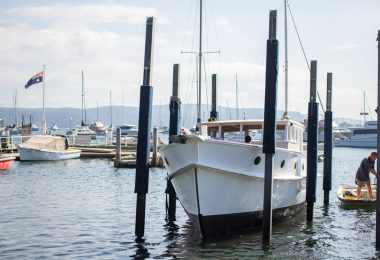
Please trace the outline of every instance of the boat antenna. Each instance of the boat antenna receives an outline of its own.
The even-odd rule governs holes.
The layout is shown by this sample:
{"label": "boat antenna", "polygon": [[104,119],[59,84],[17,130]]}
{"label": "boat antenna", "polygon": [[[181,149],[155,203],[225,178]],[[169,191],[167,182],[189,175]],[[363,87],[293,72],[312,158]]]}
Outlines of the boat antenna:
{"label": "boat antenna", "polygon": [[366,117],[368,114],[368,112],[366,112],[366,95],[364,90],[363,93],[363,97],[364,101],[363,108],[363,112],[362,112],[359,114],[363,116],[363,124],[367,123],[366,122]]}

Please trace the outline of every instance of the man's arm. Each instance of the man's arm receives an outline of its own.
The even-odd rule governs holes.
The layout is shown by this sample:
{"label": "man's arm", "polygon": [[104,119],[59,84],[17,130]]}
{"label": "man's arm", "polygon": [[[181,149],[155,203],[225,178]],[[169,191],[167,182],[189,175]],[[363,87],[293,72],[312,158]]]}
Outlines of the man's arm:
{"label": "man's arm", "polygon": [[376,169],[370,168],[369,171],[371,173],[375,176],[377,177],[377,174],[375,170]]}

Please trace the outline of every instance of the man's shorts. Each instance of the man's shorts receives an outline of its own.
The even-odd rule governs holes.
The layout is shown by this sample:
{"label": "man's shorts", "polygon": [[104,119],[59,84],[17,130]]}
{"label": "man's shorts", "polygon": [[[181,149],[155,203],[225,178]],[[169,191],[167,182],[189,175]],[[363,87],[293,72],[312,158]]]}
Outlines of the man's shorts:
{"label": "man's shorts", "polygon": [[355,183],[360,187],[364,187],[368,185],[366,184],[370,185],[370,180],[369,179],[367,180],[361,181],[357,179],[356,178]]}

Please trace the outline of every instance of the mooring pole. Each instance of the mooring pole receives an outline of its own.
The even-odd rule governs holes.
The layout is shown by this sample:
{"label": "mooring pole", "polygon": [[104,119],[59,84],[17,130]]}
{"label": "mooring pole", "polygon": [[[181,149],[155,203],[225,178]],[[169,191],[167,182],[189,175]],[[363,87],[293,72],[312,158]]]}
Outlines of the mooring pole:
{"label": "mooring pole", "polygon": [[[181,117],[180,113],[181,101],[179,97],[179,74],[180,68],[179,64],[173,64],[173,76],[172,95],[170,99],[170,103],[169,107],[170,113],[169,136],[169,143],[171,143],[170,136],[177,135],[179,134],[180,126],[180,117]],[[172,222],[176,220],[176,193],[174,188],[170,180],[167,180],[167,187],[165,193],[169,195],[169,200],[167,204],[168,222]]]}
{"label": "mooring pole", "polygon": [[216,74],[212,74],[212,105],[210,113],[210,117],[212,120],[216,120],[219,118],[219,114],[217,111],[217,76]]}
{"label": "mooring pole", "polygon": [[327,87],[326,102],[326,106],[324,126],[324,166],[323,179],[324,201],[325,205],[329,204],[329,192],[331,191],[332,181],[332,142],[333,138],[332,123],[332,117],[333,119],[332,112],[332,73],[327,73]]}
{"label": "mooring pole", "polygon": [[264,191],[263,211],[262,230],[262,238],[263,242],[270,242],[272,230],[272,196],[273,180],[272,175],[273,157],[275,153],[275,142],[276,120],[277,83],[278,69],[278,41],[276,38],[276,34],[277,10],[271,10],[269,20],[269,38],[267,42],[266,73],[265,88],[264,126],[263,141],[263,152],[265,156]]}
{"label": "mooring pole", "polygon": [[[209,121],[213,121],[218,120],[219,116],[219,114],[217,110],[217,76],[216,74],[212,74],[212,104],[211,108]],[[211,137],[217,137],[218,131],[213,131],[209,133]]]}
{"label": "mooring pole", "polygon": [[143,84],[140,88],[139,120],[138,127],[139,128],[138,135],[136,166],[135,193],[137,193],[136,213],[135,234],[138,238],[144,237],[145,219],[146,193],[148,193],[149,171],[150,143],[151,121],[151,116],[153,93],[153,88],[150,84],[151,74],[152,50],[153,40],[154,20],[153,17],[148,17],[146,23],[145,55]]}
{"label": "mooring pole", "polygon": [[[378,30],[378,34],[377,38],[378,44],[378,88],[377,107],[377,122],[379,122],[380,104],[380,30]],[[380,199],[377,199],[376,202],[376,248],[380,250]],[[377,151],[379,154],[380,148],[380,127],[377,127]],[[380,190],[377,184],[376,195],[376,198],[380,198]],[[378,160],[377,162],[377,173],[379,173],[380,171],[380,164]],[[377,183],[380,181],[378,179]]]}
{"label": "mooring pole", "polygon": [[155,128],[153,128],[153,134],[152,136],[153,140],[152,144],[153,142],[152,155],[152,160],[151,165],[154,167],[158,166],[157,165],[157,154],[158,138],[158,130],[155,126]]}
{"label": "mooring pole", "polygon": [[317,173],[318,151],[317,147],[318,143],[318,104],[316,101],[317,72],[317,61],[311,61],[310,84],[310,99],[308,109],[308,125],[307,132],[308,136],[307,147],[307,182],[306,191],[307,213],[307,221],[313,221],[313,207],[316,200],[316,189]]}
{"label": "mooring pole", "polygon": [[118,128],[116,130],[116,157],[114,163],[114,167],[119,167],[121,162],[121,130],[122,129]]}

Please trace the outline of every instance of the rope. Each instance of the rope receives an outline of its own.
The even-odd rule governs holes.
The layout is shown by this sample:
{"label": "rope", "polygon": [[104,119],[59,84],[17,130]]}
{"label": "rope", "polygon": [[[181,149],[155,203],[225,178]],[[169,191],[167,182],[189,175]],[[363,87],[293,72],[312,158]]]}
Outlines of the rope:
{"label": "rope", "polygon": [[[295,22],[290,6],[288,1],[286,1],[289,11],[294,27],[300,44],[305,60],[308,68],[309,72],[311,71],[308,59],[307,58],[303,45],[299,34],[298,29]],[[325,110],[318,91],[317,89],[317,96],[321,106],[323,112],[325,112]]]}

